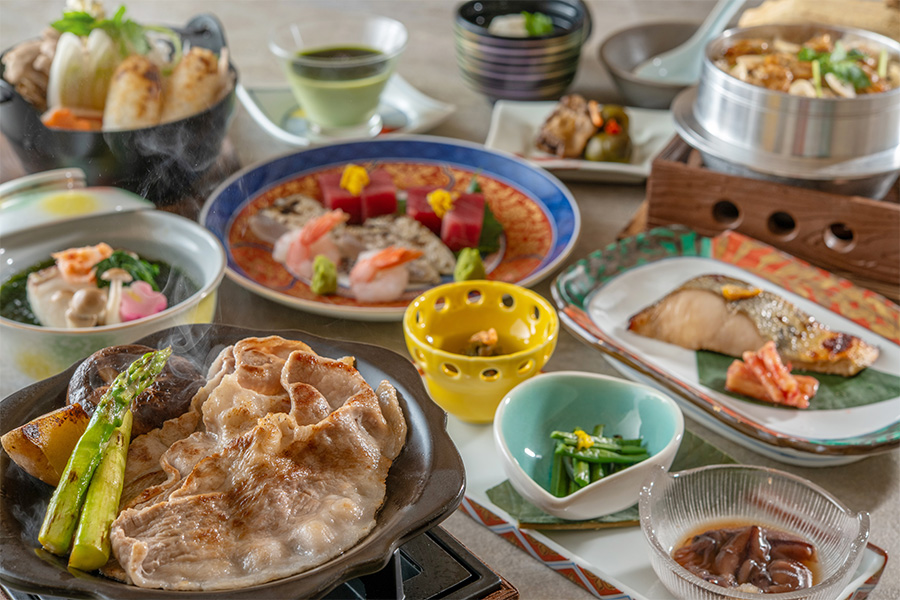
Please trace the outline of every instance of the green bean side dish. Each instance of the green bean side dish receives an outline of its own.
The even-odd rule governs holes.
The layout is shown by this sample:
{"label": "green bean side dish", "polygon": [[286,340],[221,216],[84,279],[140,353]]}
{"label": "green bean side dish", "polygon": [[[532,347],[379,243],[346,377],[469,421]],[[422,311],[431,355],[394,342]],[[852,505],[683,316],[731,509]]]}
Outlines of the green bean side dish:
{"label": "green bean side dish", "polygon": [[556,442],[551,470],[550,493],[557,497],[562,497],[571,494],[591,483],[651,457],[643,444],[642,438],[624,439],[619,436],[603,437],[603,424],[594,426],[592,435],[588,435],[584,430],[577,428],[572,432],[552,431],[550,438]]}

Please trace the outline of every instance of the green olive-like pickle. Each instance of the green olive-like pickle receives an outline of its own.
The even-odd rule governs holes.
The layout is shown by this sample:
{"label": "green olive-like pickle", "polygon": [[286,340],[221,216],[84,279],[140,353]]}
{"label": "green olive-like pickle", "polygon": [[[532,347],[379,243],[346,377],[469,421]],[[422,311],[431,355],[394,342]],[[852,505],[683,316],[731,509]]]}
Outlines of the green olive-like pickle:
{"label": "green olive-like pickle", "polygon": [[615,120],[624,134],[628,134],[630,121],[625,109],[620,105],[606,104],[601,107],[600,113],[604,123],[608,123],[612,120]]}
{"label": "green olive-like pickle", "polygon": [[627,133],[611,134],[602,131],[593,136],[588,142],[585,152],[585,159],[592,161],[616,162],[625,163],[629,162],[633,150],[631,139]]}

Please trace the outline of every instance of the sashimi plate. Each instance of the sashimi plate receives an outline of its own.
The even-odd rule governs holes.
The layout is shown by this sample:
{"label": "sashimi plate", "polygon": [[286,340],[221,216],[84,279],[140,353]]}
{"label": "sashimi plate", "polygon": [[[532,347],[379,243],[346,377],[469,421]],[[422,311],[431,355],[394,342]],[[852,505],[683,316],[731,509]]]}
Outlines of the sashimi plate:
{"label": "sashimi plate", "polygon": [[670,141],[675,134],[674,121],[671,111],[625,107],[626,112],[629,116],[633,152],[629,163],[594,161],[577,158],[561,158],[539,150],[535,143],[543,123],[556,107],[557,102],[518,102],[500,100],[494,106],[491,123],[485,143],[486,147],[515,154],[553,173],[564,180],[611,183],[642,183],[650,176],[652,160]]}
{"label": "sashimi plate", "polygon": [[316,295],[305,280],[296,277],[272,257],[273,244],[255,234],[250,224],[254,216],[277,199],[298,192],[318,198],[319,191],[316,174],[352,163],[388,171],[400,189],[425,185],[452,187],[476,177],[484,192],[485,200],[504,230],[499,251],[485,258],[489,278],[529,286],[549,275],[570,254],[580,230],[580,212],[568,189],[556,177],[515,157],[485,149],[480,145],[429,136],[407,136],[320,146],[289,154],[243,169],[224,182],[205,203],[199,219],[225,245],[228,261],[226,274],[244,288],[282,304],[309,312],[351,319],[379,321],[400,320],[408,304],[423,290],[411,288],[399,299],[384,303],[364,303],[346,294]]}
{"label": "sashimi plate", "polygon": [[[843,464],[900,447],[900,308],[889,300],[742,234],[728,231],[710,239],[683,228],[659,228],[613,244],[573,264],[554,281],[553,294],[565,327],[607,355],[612,365],[627,377],[651,383],[673,394],[687,414],[750,449],[784,463],[813,467]],[[876,362],[856,377],[845,380],[845,399],[820,410],[813,396],[810,409],[799,410],[752,401],[718,391],[701,382],[699,353],[627,331],[629,316],[652,304],[696,275],[719,273],[749,282],[753,286],[778,294],[831,329],[855,335],[881,350]],[[886,382],[877,394],[871,394],[865,382],[870,375]]]}

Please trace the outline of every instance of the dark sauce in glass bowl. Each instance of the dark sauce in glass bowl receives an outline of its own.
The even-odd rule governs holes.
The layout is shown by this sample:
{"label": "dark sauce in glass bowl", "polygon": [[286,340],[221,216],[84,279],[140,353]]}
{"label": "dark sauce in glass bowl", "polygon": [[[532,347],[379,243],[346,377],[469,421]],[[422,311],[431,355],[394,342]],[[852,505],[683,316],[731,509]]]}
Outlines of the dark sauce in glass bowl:
{"label": "dark sauce in glass bowl", "polygon": [[781,593],[812,587],[818,580],[818,564],[816,550],[812,543],[798,536],[769,526],[741,523],[733,523],[714,528],[708,525],[697,529],[690,535],[673,551],[672,556],[676,562],[705,581],[727,588],[737,588],[743,585],[753,586],[763,593]]}
{"label": "dark sauce in glass bowl", "polygon": [[[50,258],[33,265],[17,273],[0,285],[0,317],[26,324],[39,326],[41,325],[35,316],[27,298],[27,279],[29,274],[55,265],[55,259]],[[158,267],[159,271],[155,279],[158,289],[167,297],[167,309],[184,301],[199,291],[199,287],[188,276],[178,269],[165,262],[141,258],[147,262]]]}

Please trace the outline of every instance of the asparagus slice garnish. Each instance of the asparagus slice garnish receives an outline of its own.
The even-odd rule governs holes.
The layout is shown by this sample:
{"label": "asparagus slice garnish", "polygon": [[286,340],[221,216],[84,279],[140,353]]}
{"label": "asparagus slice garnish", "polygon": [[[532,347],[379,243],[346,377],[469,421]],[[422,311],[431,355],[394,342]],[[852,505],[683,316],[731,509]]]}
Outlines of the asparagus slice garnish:
{"label": "asparagus slice garnish", "polygon": [[117,516],[124,482],[124,475],[133,418],[132,413],[129,409],[123,418],[122,424],[113,431],[102,459],[89,485],[75,534],[68,566],[88,572],[102,567],[109,560],[110,550],[109,532],[111,524]]}
{"label": "asparagus slice garnish", "polygon": [[61,556],[69,551],[74,531],[88,487],[114,429],[121,425],[124,414],[130,407],[132,400],[151,384],[164,367],[171,353],[171,348],[148,353],[135,361],[115,379],[101,399],[85,431],[73,449],[59,483],[52,496],[37,539],[45,549]]}

